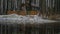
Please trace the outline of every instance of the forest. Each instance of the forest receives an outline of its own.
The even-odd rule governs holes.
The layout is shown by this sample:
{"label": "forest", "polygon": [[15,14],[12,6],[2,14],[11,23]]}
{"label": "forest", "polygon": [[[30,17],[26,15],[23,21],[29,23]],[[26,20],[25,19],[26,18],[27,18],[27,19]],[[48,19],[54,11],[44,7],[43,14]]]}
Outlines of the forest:
{"label": "forest", "polygon": [[[10,13],[8,12],[12,13],[16,13],[14,12],[21,14],[18,12],[22,12],[22,14],[25,13],[29,14],[31,11],[33,15],[34,14],[38,14],[37,13],[43,14],[42,15],[47,17],[48,15],[49,17],[54,15],[57,16],[55,15],[60,15],[60,0],[34,0],[36,1],[32,0],[0,0],[0,15],[6,15]],[[25,12],[25,11],[26,11],[27,12]],[[32,11],[33,11],[34,12],[32,12]],[[36,11],[37,11],[37,12],[36,13]]]}

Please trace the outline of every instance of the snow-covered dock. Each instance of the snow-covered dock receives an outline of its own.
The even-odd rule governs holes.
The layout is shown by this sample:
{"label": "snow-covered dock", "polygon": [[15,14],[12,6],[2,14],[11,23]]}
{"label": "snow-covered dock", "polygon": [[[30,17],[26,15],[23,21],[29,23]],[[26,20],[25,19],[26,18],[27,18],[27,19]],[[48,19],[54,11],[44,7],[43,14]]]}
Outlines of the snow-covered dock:
{"label": "snow-covered dock", "polygon": [[11,15],[0,15],[0,23],[4,24],[8,23],[6,24],[10,24],[17,23],[17,24],[24,23],[24,24],[29,23],[33,24],[34,23],[42,23],[40,24],[45,23],[57,22],[57,21],[45,19],[41,19],[43,18],[36,15],[27,15],[25,16],[13,14]]}

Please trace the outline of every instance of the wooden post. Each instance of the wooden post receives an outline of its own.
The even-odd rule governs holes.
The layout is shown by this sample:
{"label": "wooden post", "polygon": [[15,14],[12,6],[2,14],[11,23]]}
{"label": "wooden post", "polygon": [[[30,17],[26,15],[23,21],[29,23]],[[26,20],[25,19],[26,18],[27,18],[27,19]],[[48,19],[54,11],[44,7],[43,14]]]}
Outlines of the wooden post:
{"label": "wooden post", "polygon": [[7,9],[7,0],[5,0],[5,9],[4,14],[7,14],[7,11],[6,13]]}
{"label": "wooden post", "polygon": [[8,0],[7,1],[8,3],[8,10],[12,9],[11,8],[11,0],[8,1]]}
{"label": "wooden post", "polygon": [[1,0],[1,14],[3,14],[3,0]]}
{"label": "wooden post", "polygon": [[43,16],[41,17],[44,17],[46,9],[46,0],[42,0],[42,14]]}

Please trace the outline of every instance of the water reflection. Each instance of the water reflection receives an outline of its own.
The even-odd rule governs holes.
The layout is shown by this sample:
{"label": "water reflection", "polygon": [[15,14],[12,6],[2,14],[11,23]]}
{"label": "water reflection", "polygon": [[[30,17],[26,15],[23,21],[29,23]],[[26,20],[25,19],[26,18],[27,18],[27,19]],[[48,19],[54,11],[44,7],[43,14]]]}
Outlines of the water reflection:
{"label": "water reflection", "polygon": [[60,30],[60,22],[55,22],[53,23],[48,23],[40,24],[42,23],[38,24],[40,23],[36,24],[35,23],[33,24],[28,23],[26,24],[22,24],[24,23],[18,24],[8,24],[10,25],[4,24],[0,24],[0,33],[3,34],[59,34]]}

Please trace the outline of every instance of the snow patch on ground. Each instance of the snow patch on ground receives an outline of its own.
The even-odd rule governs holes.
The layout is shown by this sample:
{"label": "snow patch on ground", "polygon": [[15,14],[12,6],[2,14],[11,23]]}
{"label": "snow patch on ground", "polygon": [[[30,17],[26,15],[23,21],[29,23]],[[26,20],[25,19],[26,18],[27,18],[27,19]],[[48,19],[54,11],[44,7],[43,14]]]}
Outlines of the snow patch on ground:
{"label": "snow patch on ground", "polygon": [[0,22],[5,23],[9,23],[7,24],[14,23],[19,23],[17,24],[21,23],[25,23],[23,24],[28,23],[32,23],[30,24],[37,23],[45,23],[56,22],[56,21],[51,20],[41,19],[43,18],[36,15],[27,15],[25,16],[13,14],[11,15],[0,15]]}

